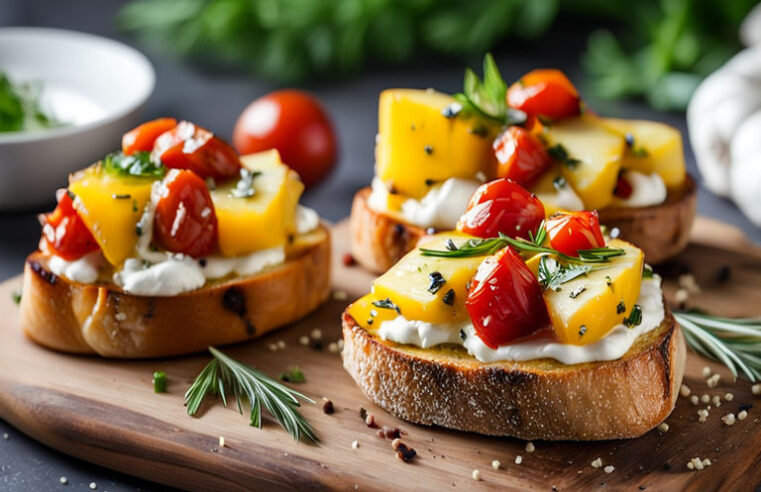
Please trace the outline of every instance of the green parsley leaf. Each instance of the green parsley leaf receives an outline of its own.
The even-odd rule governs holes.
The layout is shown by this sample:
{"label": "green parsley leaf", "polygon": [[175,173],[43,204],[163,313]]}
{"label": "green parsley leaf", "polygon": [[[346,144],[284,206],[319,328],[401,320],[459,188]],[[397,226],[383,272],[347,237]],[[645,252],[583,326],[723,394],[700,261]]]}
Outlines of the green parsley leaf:
{"label": "green parsley leaf", "polygon": [[134,154],[126,155],[121,150],[107,155],[102,162],[103,167],[105,171],[116,175],[155,178],[161,178],[166,174],[166,169],[161,162],[157,163],[152,160],[149,152],[135,152]]}

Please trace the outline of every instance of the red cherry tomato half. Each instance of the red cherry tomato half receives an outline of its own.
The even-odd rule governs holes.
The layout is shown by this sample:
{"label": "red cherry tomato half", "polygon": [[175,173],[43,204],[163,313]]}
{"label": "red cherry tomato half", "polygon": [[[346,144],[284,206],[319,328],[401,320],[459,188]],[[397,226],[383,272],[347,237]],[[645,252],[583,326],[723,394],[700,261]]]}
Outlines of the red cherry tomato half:
{"label": "red cherry tomato half", "polygon": [[535,233],[545,216],[544,207],[539,199],[510,179],[498,179],[481,185],[471,197],[466,211],[457,224],[457,229],[468,234],[484,238],[495,237],[501,232],[511,237],[529,238],[529,232]]}
{"label": "red cherry tomato half", "polygon": [[531,186],[542,173],[551,166],[552,160],[539,139],[523,128],[515,126],[511,126],[494,141],[493,148],[498,161],[497,176],[501,178],[509,178],[524,187]]}
{"label": "red cherry tomato half", "polygon": [[162,183],[162,196],[156,206],[154,224],[154,236],[159,244],[169,251],[185,254],[196,258],[211,254],[217,243],[218,232],[217,219],[212,200],[204,180],[190,170],[174,170],[169,172]]}
{"label": "red cherry tomato half", "polygon": [[577,90],[563,72],[555,69],[537,69],[526,74],[517,82],[511,85],[507,92],[507,105],[525,112],[531,117],[542,117],[557,120],[580,114],[580,100]]}
{"label": "red cherry tomato half", "polygon": [[333,127],[327,114],[319,102],[312,96],[306,92],[294,90],[281,90],[266,95],[256,100],[243,110],[235,126],[233,134],[233,144],[240,154],[254,153],[274,148],[278,150],[284,163],[296,171],[306,187],[313,186],[327,176],[334,166],[337,158],[337,145]]}
{"label": "red cherry tomato half", "polygon": [[181,121],[176,127],[160,135],[154,143],[153,152],[168,168],[187,169],[192,171],[202,178],[224,179],[233,177],[238,175],[240,167],[239,157],[233,148],[221,139],[213,135],[210,131],[186,121]]}
{"label": "red cherry tomato half", "polygon": [[471,283],[467,299],[465,304],[474,326],[476,333],[486,345],[494,349],[519,338],[529,335],[549,325],[549,317],[540,286],[537,279],[517,252],[509,246],[485,259]]}
{"label": "red cherry tomato half", "polygon": [[142,124],[130,131],[124,134],[122,138],[122,149],[125,154],[129,155],[141,151],[150,152],[153,148],[155,140],[162,134],[172,129],[177,126],[177,121],[173,118],[160,118]]}
{"label": "red cherry tomato half", "polygon": [[44,241],[49,251],[66,260],[74,260],[86,254],[99,249],[98,245],[91,233],[75,209],[71,195],[67,190],[58,190],[58,204],[54,211],[45,215],[42,232]]}
{"label": "red cherry tomato half", "polygon": [[623,175],[619,175],[618,180],[616,186],[614,190],[614,195],[620,198],[625,199],[630,198],[633,192],[633,188],[629,182]]}
{"label": "red cherry tomato half", "polygon": [[599,223],[599,215],[595,210],[560,214],[547,219],[545,227],[552,247],[560,252],[569,256],[578,256],[578,251],[595,248],[603,247],[605,243]]}

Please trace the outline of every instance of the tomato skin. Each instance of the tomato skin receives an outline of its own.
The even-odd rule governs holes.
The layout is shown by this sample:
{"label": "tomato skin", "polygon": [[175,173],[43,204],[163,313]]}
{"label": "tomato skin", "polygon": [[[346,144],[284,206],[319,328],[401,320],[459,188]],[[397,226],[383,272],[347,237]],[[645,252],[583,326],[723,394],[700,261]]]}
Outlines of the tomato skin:
{"label": "tomato skin", "polygon": [[472,281],[465,304],[477,334],[486,345],[493,349],[517,339],[530,335],[548,326],[550,322],[541,287],[534,275],[517,252],[509,246],[484,260]]}
{"label": "tomato skin", "polygon": [[162,134],[172,129],[177,126],[177,121],[173,118],[159,118],[140,125],[123,135],[122,140],[122,149],[125,154],[129,155],[141,151],[150,152],[153,148],[155,140]]}
{"label": "tomato skin", "polygon": [[90,252],[98,250],[99,246],[74,207],[73,200],[67,190],[58,190],[58,204],[54,211],[44,215],[44,220],[42,234],[42,240],[49,251],[68,261],[75,260]]}
{"label": "tomato skin", "polygon": [[153,149],[154,155],[160,159],[168,168],[187,169],[192,171],[202,178],[212,178],[220,180],[237,176],[240,169],[240,163],[238,155],[231,146],[206,129],[186,121],[181,121],[176,127],[162,134],[156,139]]}
{"label": "tomato skin", "polygon": [[284,163],[296,171],[307,189],[316,184],[327,176],[333,168],[337,159],[337,140],[330,120],[325,110],[315,98],[306,92],[295,90],[281,90],[267,94],[252,102],[241,114],[236,123],[233,134],[233,144],[240,154],[254,153],[274,148],[278,150]]}
{"label": "tomato skin", "polygon": [[562,119],[580,114],[580,98],[576,89],[567,77],[560,70],[552,69],[537,69],[528,73],[509,87],[506,98],[509,106],[525,112],[531,117],[542,117],[554,120]]}
{"label": "tomato skin", "polygon": [[213,203],[204,180],[190,170],[171,170],[162,183],[161,197],[156,206],[153,231],[155,240],[167,250],[188,255],[195,258],[205,256],[213,252],[218,242],[218,225]]}
{"label": "tomato skin", "polygon": [[523,128],[515,126],[511,126],[500,135],[493,143],[493,148],[498,161],[497,176],[501,178],[509,178],[524,187],[529,187],[536,181],[541,174],[551,166],[552,160],[539,139]]}
{"label": "tomato skin", "polygon": [[560,252],[569,256],[578,256],[578,251],[588,249],[603,247],[605,243],[599,223],[599,216],[596,210],[561,214],[548,218],[545,227],[552,247]]}
{"label": "tomato skin", "polygon": [[460,219],[457,225],[457,229],[468,234],[484,238],[495,237],[501,232],[511,237],[529,238],[529,232],[535,233],[545,216],[544,207],[540,200],[535,196],[510,179],[501,178],[484,184],[479,187],[470,199],[467,210]]}
{"label": "tomato skin", "polygon": [[618,178],[617,184],[614,190],[614,195],[620,198],[625,199],[630,198],[633,192],[633,188],[627,179],[621,174]]}

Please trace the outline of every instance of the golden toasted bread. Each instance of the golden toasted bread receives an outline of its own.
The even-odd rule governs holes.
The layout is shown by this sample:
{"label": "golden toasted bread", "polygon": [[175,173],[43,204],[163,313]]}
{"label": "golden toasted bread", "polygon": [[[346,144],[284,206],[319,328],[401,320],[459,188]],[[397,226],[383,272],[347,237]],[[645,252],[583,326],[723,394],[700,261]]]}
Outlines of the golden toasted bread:
{"label": "golden toasted bread", "polygon": [[33,253],[26,259],[20,315],[20,326],[29,338],[47,347],[61,351],[84,354],[95,353],[104,357],[123,358],[143,358],[184,354],[205,350],[208,346],[234,343],[260,336],[274,329],[302,318],[326,300],[330,292],[330,237],[326,227],[320,226],[311,236],[309,244],[288,255],[286,262],[255,275],[210,283],[197,290],[170,297],[139,296],[127,293],[114,284],[80,284],[54,274],[48,268],[49,257],[39,251]]}
{"label": "golden toasted bread", "polygon": [[619,360],[568,365],[549,359],[515,362],[482,363],[470,355],[461,346],[449,345],[428,349],[386,341],[360,327],[349,314],[343,316],[343,362],[346,369],[369,399],[388,411],[407,421],[484,434],[547,440],[600,440],[636,437],[655,427],[669,415],[675,404],[683,376],[686,353],[685,339],[667,307],[666,316],[660,326],[638,338],[628,352]]}

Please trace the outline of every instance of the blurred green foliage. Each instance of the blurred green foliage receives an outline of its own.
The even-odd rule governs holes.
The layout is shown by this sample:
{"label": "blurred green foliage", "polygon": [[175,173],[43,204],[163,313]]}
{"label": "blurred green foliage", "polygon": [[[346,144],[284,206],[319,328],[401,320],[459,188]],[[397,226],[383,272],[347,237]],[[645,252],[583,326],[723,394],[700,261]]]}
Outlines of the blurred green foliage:
{"label": "blurred green foliage", "polygon": [[328,78],[351,73],[372,62],[400,64],[430,53],[462,58],[479,56],[510,35],[528,40],[544,34],[557,18],[592,17],[615,24],[621,40],[606,31],[592,33],[583,61],[596,95],[608,98],[643,96],[656,108],[683,108],[698,80],[738,50],[737,29],[741,19],[757,0],[515,0],[134,0],[125,6],[116,19],[120,28],[179,55],[199,56],[219,62],[243,66],[262,76],[281,83],[296,83],[315,78]]}

